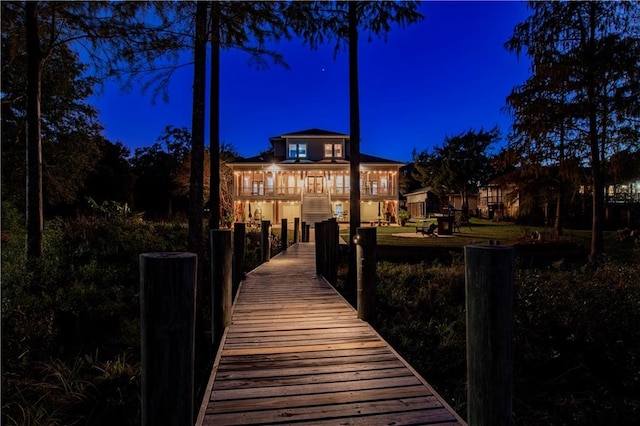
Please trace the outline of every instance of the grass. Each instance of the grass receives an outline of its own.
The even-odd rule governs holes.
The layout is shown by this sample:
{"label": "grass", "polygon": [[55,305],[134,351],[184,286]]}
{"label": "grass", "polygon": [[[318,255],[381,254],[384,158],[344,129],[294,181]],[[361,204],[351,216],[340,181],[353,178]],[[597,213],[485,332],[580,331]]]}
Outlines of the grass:
{"label": "grass", "polygon": [[[552,230],[548,227],[525,226],[509,222],[495,222],[474,217],[471,221],[471,229],[462,226],[461,232],[454,232],[453,237],[447,238],[422,237],[410,238],[392,235],[406,233],[415,234],[415,226],[422,226],[422,220],[411,220],[404,226],[387,226],[377,227],[377,245],[459,248],[472,244],[487,244],[491,241],[498,241],[502,244],[509,245],[531,239],[531,235],[537,232],[547,239],[551,238]],[[609,257],[621,261],[628,261],[632,259],[633,250],[619,242],[617,231],[604,231],[605,254]],[[577,230],[565,228],[564,235],[559,239],[574,242],[588,251],[591,241],[591,230]],[[340,234],[346,241],[349,237],[348,228],[341,228]],[[437,219],[427,219],[427,224],[435,223]]]}

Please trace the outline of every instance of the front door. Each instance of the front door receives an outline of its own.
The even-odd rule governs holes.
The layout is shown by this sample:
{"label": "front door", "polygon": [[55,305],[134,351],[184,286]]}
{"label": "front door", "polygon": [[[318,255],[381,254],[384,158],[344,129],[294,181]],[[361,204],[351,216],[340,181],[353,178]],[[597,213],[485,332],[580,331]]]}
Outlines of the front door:
{"label": "front door", "polygon": [[318,194],[323,192],[323,177],[321,176],[311,176],[307,177],[307,192],[313,194],[311,193],[316,193]]}

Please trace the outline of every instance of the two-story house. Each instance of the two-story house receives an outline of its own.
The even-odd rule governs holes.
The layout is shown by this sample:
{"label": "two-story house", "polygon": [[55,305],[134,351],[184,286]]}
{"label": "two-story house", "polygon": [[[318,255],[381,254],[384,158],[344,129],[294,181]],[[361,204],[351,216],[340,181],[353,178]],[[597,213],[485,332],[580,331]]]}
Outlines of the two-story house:
{"label": "two-story house", "polygon": [[[268,220],[278,224],[283,217],[291,224],[296,217],[310,224],[334,217],[343,222],[349,222],[350,166],[350,135],[319,129],[308,129],[269,138],[272,148],[269,154],[243,159],[229,164],[233,171],[233,188],[235,220],[250,223],[260,220]],[[361,210],[361,221],[366,222],[384,220],[395,222],[398,211],[398,172],[402,163],[361,153],[360,170]]]}

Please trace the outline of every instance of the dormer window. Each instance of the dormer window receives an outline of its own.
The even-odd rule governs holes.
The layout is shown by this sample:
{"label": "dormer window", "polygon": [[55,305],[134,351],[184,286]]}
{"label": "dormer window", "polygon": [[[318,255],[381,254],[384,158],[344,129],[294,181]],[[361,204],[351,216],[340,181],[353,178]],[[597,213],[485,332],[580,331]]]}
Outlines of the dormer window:
{"label": "dormer window", "polygon": [[324,148],[325,153],[324,156],[326,159],[337,158],[342,158],[342,144],[338,143],[335,144],[331,143],[325,143]]}
{"label": "dormer window", "polygon": [[289,159],[303,158],[307,158],[307,144],[305,143],[290,143],[289,146],[289,150],[288,148],[289,156],[288,154]]}

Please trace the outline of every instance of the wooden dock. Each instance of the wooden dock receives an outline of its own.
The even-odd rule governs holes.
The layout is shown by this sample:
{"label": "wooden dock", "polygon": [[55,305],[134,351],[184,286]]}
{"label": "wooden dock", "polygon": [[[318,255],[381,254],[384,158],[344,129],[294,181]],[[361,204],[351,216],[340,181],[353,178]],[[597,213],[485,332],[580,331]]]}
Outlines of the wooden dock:
{"label": "wooden dock", "polygon": [[368,324],[358,319],[355,310],[321,277],[315,275],[315,252],[313,243],[299,243],[252,271],[242,283],[233,310],[232,325],[225,331],[198,417],[197,425],[280,424],[332,425],[452,425],[466,424],[435,392]]}

